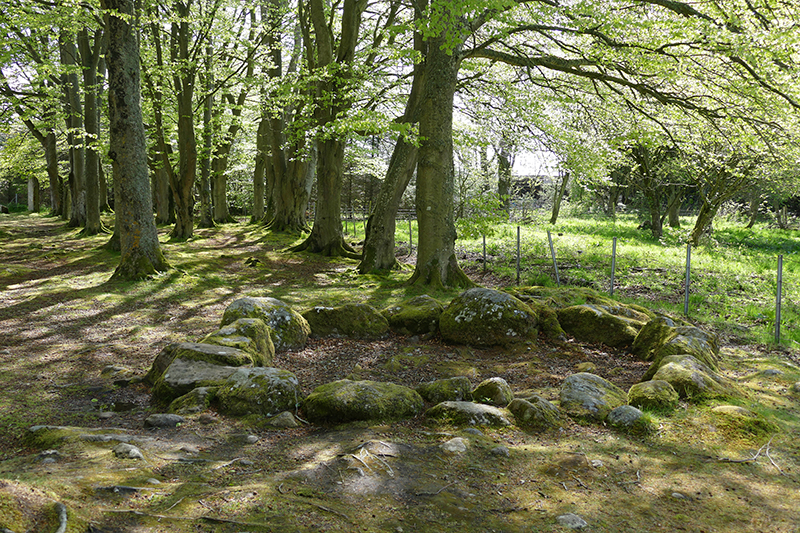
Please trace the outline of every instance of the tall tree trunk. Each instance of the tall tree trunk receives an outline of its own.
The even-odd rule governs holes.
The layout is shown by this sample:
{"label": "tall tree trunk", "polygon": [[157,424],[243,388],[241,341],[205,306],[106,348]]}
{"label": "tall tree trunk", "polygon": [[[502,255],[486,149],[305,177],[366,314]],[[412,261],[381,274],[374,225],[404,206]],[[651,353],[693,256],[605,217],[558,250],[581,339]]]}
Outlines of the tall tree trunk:
{"label": "tall tree trunk", "polygon": [[560,212],[560,208],[568,186],[570,175],[567,171],[559,174],[559,181],[554,188],[552,209],[551,212],[550,224],[556,224]]}
{"label": "tall tree trunk", "polygon": [[159,160],[154,162],[152,166],[152,187],[156,219],[156,224],[168,224],[174,222],[172,219],[172,198],[170,188],[168,173]]}
{"label": "tall tree trunk", "polygon": [[44,137],[43,148],[45,153],[46,165],[49,182],[49,186],[51,205],[51,215],[56,216],[60,216],[63,212],[62,195],[61,191],[62,187],[62,180],[59,174],[57,156],[57,151],[56,136],[54,130],[49,130]]}
{"label": "tall tree trunk", "polygon": [[[83,227],[86,223],[86,197],[83,138],[82,132],[83,126],[79,82],[77,72],[71,72],[63,76],[62,85],[65,95],[66,117],[68,132],[67,137],[70,150],[70,163],[69,184],[71,196],[71,204],[69,227]],[[60,56],[62,64],[66,66],[73,66],[77,64],[77,48],[72,36],[64,34],[60,40]]]}
{"label": "tall tree trunk", "polygon": [[268,156],[268,144],[269,140],[268,135],[269,123],[268,118],[263,112],[261,119],[258,125],[256,139],[256,152],[253,176],[254,197],[253,202],[253,211],[251,219],[251,223],[259,223],[266,218],[265,204],[266,186],[265,181]]}
{"label": "tall tree trunk", "polygon": [[427,79],[421,104],[419,129],[422,140],[419,152],[416,193],[416,209],[419,227],[419,241],[415,271],[410,280],[412,284],[439,286],[471,286],[471,282],[456,263],[455,248],[456,232],[453,219],[454,183],[452,127],[454,97],[460,61],[457,49],[452,54],[444,50],[445,40],[441,35],[428,39],[426,59]]}
{"label": "tall tree trunk", "polygon": [[86,235],[95,235],[103,230],[100,218],[100,160],[98,148],[99,144],[99,119],[97,101],[98,78],[97,74],[102,42],[102,30],[95,31],[94,40],[90,40],[88,29],[82,28],[78,35],[78,41],[83,71],[84,97],[85,160],[85,170],[84,175],[86,190],[86,224],[82,233]]}
{"label": "tall tree trunk", "polygon": [[761,203],[761,197],[760,192],[754,189],[750,194],[749,209],[749,220],[746,228],[753,228],[757,220]]}
{"label": "tall tree trunk", "polygon": [[690,241],[693,246],[698,246],[705,235],[710,235],[712,231],[712,223],[719,206],[716,206],[707,201],[703,201],[694,226],[690,236]]}
{"label": "tall tree trunk", "polygon": [[[334,41],[331,28],[328,24],[323,0],[310,0],[308,19],[301,15],[301,21],[309,22],[314,31],[315,54],[309,54],[308,63],[315,68],[325,69],[335,62],[338,66],[334,75],[317,83],[315,99],[315,121],[321,129],[330,124],[351,106],[351,100],[346,87],[351,80],[350,66],[353,60],[358,37],[362,13],[366,6],[366,0],[344,0],[341,19],[341,34],[338,46],[334,49]],[[360,257],[344,240],[341,225],[341,196],[346,138],[346,134],[339,134],[318,144],[319,154],[317,165],[317,199],[314,222],[310,236],[293,250],[303,250],[326,255]],[[312,28],[306,28],[307,35]]]}
{"label": "tall tree trunk", "polygon": [[180,66],[173,76],[173,81],[178,107],[178,142],[179,164],[177,173],[170,173],[171,187],[175,205],[176,223],[170,234],[175,239],[189,239],[193,234],[193,218],[194,200],[193,189],[197,172],[197,147],[194,123],[193,97],[196,77],[196,67],[190,66],[189,45],[192,36],[187,18],[190,14],[190,4],[176,2],[174,6],[181,19],[172,25],[172,45],[175,58]]}
{"label": "tall tree trunk", "polygon": [[502,207],[508,217],[511,212],[511,194],[512,176],[511,147],[507,136],[503,133],[498,149],[498,174],[497,189],[498,195],[502,203]]}
{"label": "tall tree trunk", "polygon": [[147,155],[140,99],[140,76],[138,40],[130,24],[134,8],[134,0],[103,0],[103,7],[112,11],[105,16],[108,39],[109,96],[110,148],[109,154],[116,183],[119,190],[119,204],[116,211],[118,219],[121,250],[121,259],[113,277],[119,279],[140,279],[168,268],[160,248],[157,231],[154,222],[148,174]]}
{"label": "tall tree trunk", "polygon": [[[395,254],[395,235],[397,212],[404,193],[417,168],[418,150],[417,146],[399,135],[375,204],[367,222],[365,239],[358,271],[362,274],[377,271],[396,269],[398,263]],[[414,66],[414,74],[412,85],[401,122],[411,125],[419,121],[420,104],[427,77],[423,62]],[[414,36],[414,49],[423,56],[426,45],[421,34],[417,32]]]}
{"label": "tall tree trunk", "polygon": [[667,211],[668,224],[670,228],[680,228],[680,210],[683,199],[683,191],[676,187],[670,187],[669,205]]}
{"label": "tall tree trunk", "polygon": [[211,156],[213,149],[213,126],[212,122],[213,98],[213,91],[214,87],[212,65],[213,48],[210,44],[206,47],[205,66],[204,74],[206,95],[203,104],[203,147],[200,168],[199,194],[200,198],[200,218],[197,226],[203,228],[209,228],[215,226],[212,214],[212,195],[210,178],[211,174]]}

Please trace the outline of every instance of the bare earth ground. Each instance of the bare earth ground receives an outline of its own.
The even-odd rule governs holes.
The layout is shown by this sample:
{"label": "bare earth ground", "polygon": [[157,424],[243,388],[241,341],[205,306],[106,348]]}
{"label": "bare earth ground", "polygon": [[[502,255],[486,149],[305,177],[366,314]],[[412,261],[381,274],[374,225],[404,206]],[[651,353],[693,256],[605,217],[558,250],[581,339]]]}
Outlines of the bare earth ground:
{"label": "bare earth ground", "polygon": [[[99,249],[108,236],[82,239],[52,218],[17,215],[0,220],[0,518],[8,508],[4,493],[23,503],[24,515],[15,531],[55,531],[58,523],[55,500],[67,505],[70,531],[560,531],[556,516],[573,512],[588,521],[587,531],[800,531],[800,425],[797,418],[798,399],[789,393],[789,386],[800,379],[796,352],[769,352],[765,347],[729,347],[727,373],[754,391],[738,404],[757,411],[764,423],[731,420],[710,413],[710,405],[681,404],[674,413],[653,413],[658,431],[646,437],[626,436],[603,426],[567,422],[559,431],[536,434],[513,428],[472,433],[418,419],[393,424],[268,430],[214,414],[192,418],[175,430],[143,429],[143,419],[158,410],[144,385],[117,386],[99,374],[106,365],[123,365],[143,375],[160,349],[169,342],[197,339],[217,329],[224,308],[238,297],[251,294],[276,296],[301,309],[315,305],[358,300],[382,307],[418,293],[393,280],[355,276],[353,264],[276,252],[287,244],[270,241],[264,230],[242,225],[196,231],[199,237],[187,243],[162,242],[175,271],[140,284],[108,281],[118,257]],[[480,349],[394,335],[376,342],[313,338],[304,350],[278,354],[274,365],[296,373],[305,394],[321,384],[345,377],[391,381],[413,387],[423,381],[456,375],[467,375],[474,384],[493,376],[504,377],[516,391],[531,389],[554,401],[561,383],[580,363],[593,363],[597,373],[627,390],[648,368],[621,350],[573,342],[555,343],[544,339],[512,349]],[[54,444],[56,462],[43,461],[42,446],[25,439],[27,427],[36,424],[119,430],[143,449],[145,461],[118,460],[110,451],[114,443],[90,444],[73,440]],[[463,437],[469,446],[465,453],[448,454],[439,445],[455,437]],[[474,268],[467,269],[475,281],[489,287],[504,284]],[[764,369],[777,369],[782,373],[767,378]]]}

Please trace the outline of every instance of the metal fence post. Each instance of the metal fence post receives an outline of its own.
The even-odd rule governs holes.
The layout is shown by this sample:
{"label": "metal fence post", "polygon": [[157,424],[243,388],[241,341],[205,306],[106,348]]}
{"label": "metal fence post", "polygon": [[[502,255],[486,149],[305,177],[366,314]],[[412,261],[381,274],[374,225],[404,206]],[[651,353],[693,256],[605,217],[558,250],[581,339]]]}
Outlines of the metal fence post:
{"label": "metal fence post", "polygon": [[775,325],[775,343],[779,344],[780,342],[781,307],[782,285],[782,276],[783,256],[779,254],[778,259],[777,281],[776,302]]}
{"label": "metal fence post", "polygon": [[687,317],[689,313],[689,303],[690,281],[691,257],[691,242],[687,246],[686,266],[685,285],[685,291],[684,314]]}
{"label": "metal fence post", "polygon": [[556,278],[557,286],[560,286],[560,280],[556,257],[551,235],[551,232],[548,230],[547,232],[548,240],[552,258],[555,274]]}
{"label": "metal fence post", "polygon": [[615,271],[616,261],[616,251],[617,239],[618,238],[614,237],[612,243],[612,256],[611,271],[610,292],[610,296],[613,296],[614,290]]}

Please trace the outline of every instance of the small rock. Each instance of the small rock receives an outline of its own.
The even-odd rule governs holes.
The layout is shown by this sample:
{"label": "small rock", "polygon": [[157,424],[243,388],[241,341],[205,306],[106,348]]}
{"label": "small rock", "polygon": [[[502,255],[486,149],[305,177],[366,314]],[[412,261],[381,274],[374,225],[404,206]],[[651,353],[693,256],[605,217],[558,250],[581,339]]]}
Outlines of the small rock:
{"label": "small rock", "polygon": [[116,457],[130,459],[144,459],[144,456],[139,448],[130,444],[125,443],[121,443],[112,448],[112,451]]}
{"label": "small rock", "polygon": [[173,414],[153,414],[146,419],[144,423],[145,428],[157,427],[162,428],[170,428],[175,427],[186,421],[183,417]]}
{"label": "small rock", "polygon": [[153,478],[148,478],[146,481],[147,484],[150,484],[157,485],[161,483],[160,480]]}
{"label": "small rock", "polygon": [[483,432],[476,428],[468,428],[464,430],[464,433],[477,436],[483,436]]}
{"label": "small rock", "polygon": [[578,372],[584,372],[593,373],[598,369],[595,363],[589,362],[585,362],[577,364],[574,368]]}
{"label": "small rock", "polygon": [[266,424],[272,427],[279,428],[294,428],[301,427],[300,423],[297,419],[290,411],[285,411],[268,420]]}
{"label": "small rock", "polygon": [[103,420],[107,420],[112,418],[117,415],[116,414],[116,413],[109,411],[103,411],[98,414],[98,419]]}
{"label": "small rock", "polygon": [[557,522],[561,525],[570,529],[582,529],[588,526],[588,523],[584,519],[577,515],[572,513],[566,513],[568,514],[561,515],[556,518]]}
{"label": "small rock", "polygon": [[44,451],[40,453],[38,457],[42,464],[49,464],[56,463],[62,456],[58,451],[53,449],[49,449]]}
{"label": "small rock", "polygon": [[456,437],[440,445],[440,448],[445,452],[451,454],[456,454],[466,452],[467,448],[466,441],[460,437]]}
{"label": "small rock", "polygon": [[594,459],[590,461],[591,466],[595,468],[601,468],[605,466],[604,462],[600,460],[596,459]]}
{"label": "small rock", "polygon": [[203,414],[198,417],[198,422],[202,424],[206,425],[218,422],[218,420],[215,416],[208,414]]}
{"label": "small rock", "polygon": [[730,405],[720,405],[712,408],[712,412],[725,415],[742,417],[747,418],[758,418],[758,415],[751,411],[743,407]]}
{"label": "small rock", "polygon": [[509,457],[510,453],[508,448],[504,446],[498,446],[493,448],[488,452],[492,455],[500,457]]}
{"label": "small rock", "polygon": [[179,450],[185,453],[192,454],[198,454],[200,450],[196,447],[191,445],[185,445],[181,447],[180,446]]}
{"label": "small rock", "polygon": [[673,492],[671,495],[673,498],[681,500],[690,500],[691,498],[679,492]]}
{"label": "small rock", "polygon": [[260,439],[258,436],[252,435],[248,435],[244,437],[244,442],[248,444],[253,444],[257,443]]}
{"label": "small rock", "polygon": [[778,376],[783,374],[783,372],[777,369],[767,369],[762,372],[762,375],[767,376]]}

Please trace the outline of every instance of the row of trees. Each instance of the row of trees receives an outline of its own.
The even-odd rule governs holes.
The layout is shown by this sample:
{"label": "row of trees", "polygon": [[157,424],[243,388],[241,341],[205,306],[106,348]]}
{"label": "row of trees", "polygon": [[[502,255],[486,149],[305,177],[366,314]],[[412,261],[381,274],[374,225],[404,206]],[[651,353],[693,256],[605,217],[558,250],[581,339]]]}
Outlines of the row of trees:
{"label": "row of trees", "polygon": [[[173,222],[172,237],[191,238],[194,228],[228,221],[227,180],[236,146],[254,144],[252,171],[254,195],[253,218],[277,231],[311,231],[299,249],[316,253],[360,257],[360,272],[393,268],[395,214],[411,178],[416,175],[415,200],[420,236],[414,284],[469,285],[455,258],[454,198],[455,194],[454,117],[472,121],[476,145],[495,147],[498,197],[507,201],[513,155],[526,147],[545,148],[557,154],[562,172],[605,197],[610,210],[621,179],[636,184],[648,199],[654,235],[666,211],[676,208],[688,182],[704,198],[693,237],[697,239],[724,201],[757,179],[779,186],[797,163],[798,57],[797,7],[787,2],[738,0],[692,3],[671,0],[616,0],[604,3],[532,0],[263,0],[249,5],[227,0],[143,0],[135,13],[129,3],[58,0],[12,0],[1,7],[2,47],[0,89],[8,124],[23,124],[40,143],[47,167],[53,211],[90,234],[103,230],[99,215],[104,203],[101,158],[107,147],[114,172],[118,238],[134,230],[120,223],[120,210],[132,205],[118,157],[133,146],[128,140],[114,146],[114,135],[128,134],[114,120],[131,119],[127,111],[115,119],[112,74],[119,65],[130,74],[134,60],[142,75],[123,90],[141,92],[145,138],[141,156],[153,181],[154,205],[138,202],[136,210],[155,210],[158,222]],[[342,238],[340,201],[347,150],[373,139],[393,139],[394,144],[370,218],[364,248],[357,253]],[[166,267],[158,252],[121,271],[131,278]],[[65,180],[58,168],[58,136],[66,141],[70,169]],[[125,47],[111,34],[114,20],[133,30]],[[311,222],[305,216],[313,182],[319,199]],[[199,192],[199,217],[195,220],[195,191]]]}

